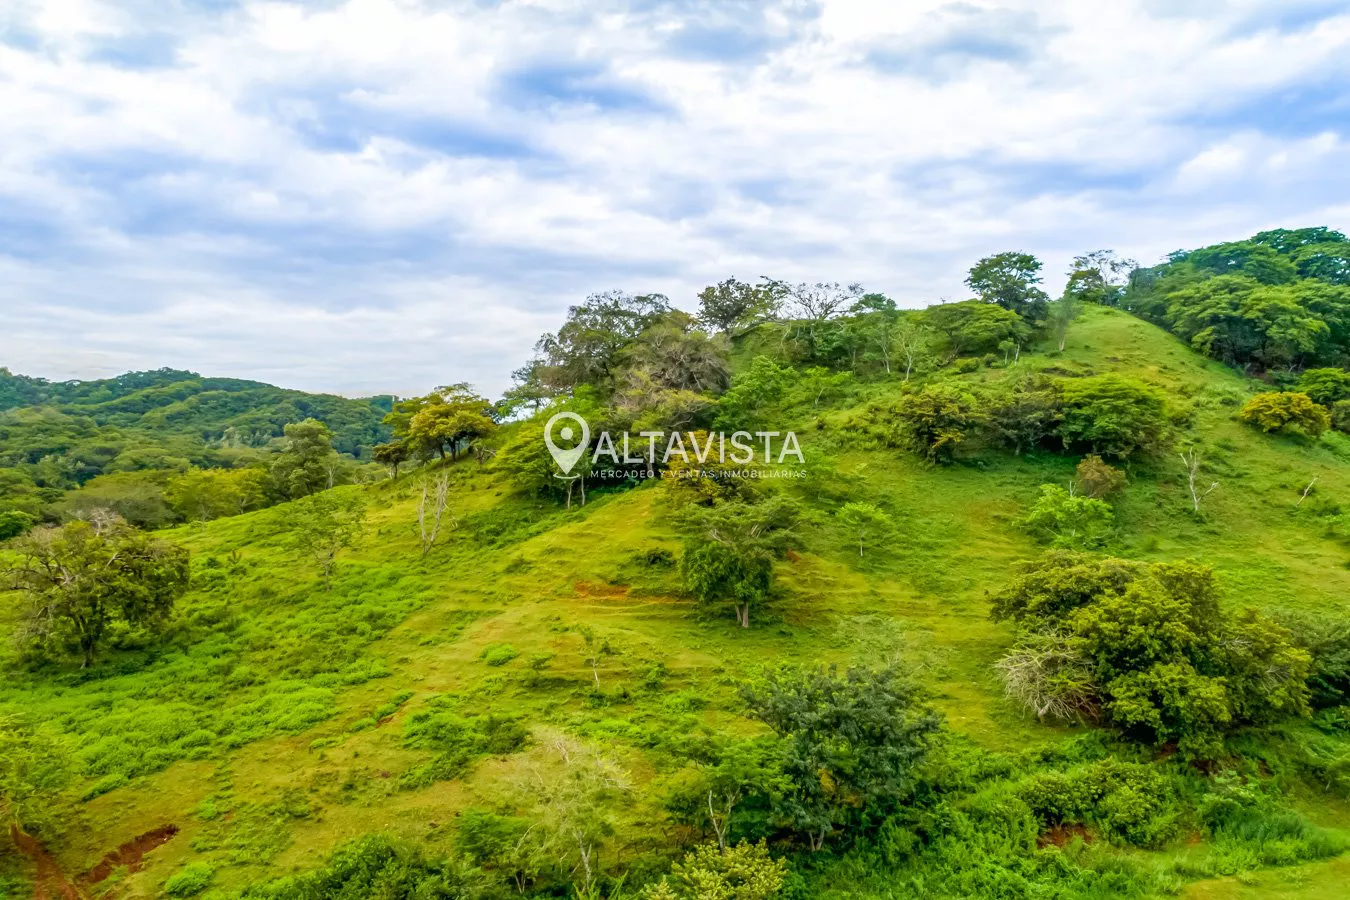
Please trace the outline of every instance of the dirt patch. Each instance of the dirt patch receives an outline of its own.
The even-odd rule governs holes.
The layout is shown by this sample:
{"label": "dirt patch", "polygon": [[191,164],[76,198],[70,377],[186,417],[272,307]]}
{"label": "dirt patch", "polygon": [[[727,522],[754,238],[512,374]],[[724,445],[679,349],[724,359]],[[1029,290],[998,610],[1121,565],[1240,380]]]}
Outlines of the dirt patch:
{"label": "dirt patch", "polygon": [[1092,843],[1094,839],[1083,824],[1074,823],[1053,826],[1038,836],[1037,843],[1038,847],[1043,848],[1051,845],[1062,848],[1076,838],[1087,844]]}
{"label": "dirt patch", "polygon": [[91,885],[99,883],[109,877],[116,868],[125,867],[133,873],[141,868],[145,854],[164,844],[179,832],[177,825],[169,824],[157,828],[121,845],[114,851],[108,854],[93,868],[79,879],[84,884]]}
{"label": "dirt patch", "polygon": [[605,598],[619,598],[627,596],[632,588],[626,585],[613,585],[579,581],[574,583],[574,590],[578,596]]}
{"label": "dirt patch", "polygon": [[16,848],[34,864],[36,869],[34,900],[82,900],[86,896],[67,880],[59,864],[52,855],[39,840],[20,831],[16,825],[11,825],[10,836]]}

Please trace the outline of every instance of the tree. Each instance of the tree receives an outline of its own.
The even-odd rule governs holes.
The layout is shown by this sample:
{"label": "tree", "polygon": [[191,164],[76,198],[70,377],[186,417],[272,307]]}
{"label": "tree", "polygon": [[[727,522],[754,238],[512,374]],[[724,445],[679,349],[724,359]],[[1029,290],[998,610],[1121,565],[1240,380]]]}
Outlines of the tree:
{"label": "tree", "polygon": [[1244,275],[1226,274],[1180,286],[1166,294],[1165,324],[1200,352],[1235,366],[1254,364],[1265,369],[1293,365],[1306,358],[1313,357],[1331,334],[1328,318],[1312,308],[1312,300],[1327,290],[1334,292],[1345,290],[1322,285],[1301,283],[1269,285]]}
{"label": "tree", "polygon": [[116,631],[134,629],[154,633],[171,617],[177,599],[186,591],[189,580],[189,552],[184,548],[133,529],[120,520],[105,520],[94,523],[75,521],[60,527],[39,528],[18,539],[12,546],[19,559],[6,572],[30,604],[21,638],[39,649],[70,649],[80,653],[83,669],[91,666],[98,651]]}
{"label": "tree", "polygon": [[1054,632],[1029,632],[1021,637],[1013,649],[995,665],[1009,699],[1030,710],[1040,719],[1048,717],[1063,721],[1096,717],[1098,693],[1092,671],[1072,639]]}
{"label": "tree", "polygon": [[714,423],[715,427],[722,430],[750,429],[754,427],[762,411],[778,403],[797,376],[797,371],[789,366],[781,365],[769,357],[761,355],[751,360],[749,367],[734,376],[731,387],[718,401],[718,414]]}
{"label": "tree", "polygon": [[703,289],[699,294],[699,321],[717,331],[736,337],[777,316],[783,304],[786,287],[782,283],[765,279],[754,285],[731,278]]}
{"label": "tree", "polygon": [[598,856],[602,844],[615,830],[613,811],[616,802],[624,799],[630,789],[629,775],[606,753],[560,734],[541,741],[547,747],[551,758],[549,771],[531,765],[528,777],[517,786],[522,805],[534,808],[530,818],[536,823],[542,839],[565,860],[570,862],[582,893],[592,890],[600,870]]}
{"label": "tree", "polygon": [[325,589],[331,589],[331,580],[336,567],[337,556],[342,550],[354,547],[363,529],[365,510],[361,498],[354,494],[339,496],[333,492],[324,492],[294,507],[290,512],[290,520],[297,537],[297,547],[315,562],[324,580]]}
{"label": "tree", "polygon": [[18,536],[29,530],[36,524],[36,520],[28,513],[16,510],[0,511],[0,541],[4,541]]}
{"label": "tree", "polygon": [[1221,612],[1213,570],[1188,561],[1152,565],[1060,551],[1051,553],[1027,568],[1011,586],[994,598],[994,617],[1015,619],[1024,629],[1023,643],[1000,667],[1024,700],[1059,703],[1069,687],[1073,705],[1100,709],[1105,720],[1135,740],[1156,745],[1174,743],[1186,758],[1211,758],[1220,750],[1223,731],[1244,724],[1263,724],[1307,714],[1309,655],[1296,645],[1289,631],[1259,616],[1247,615],[1227,621]]}
{"label": "tree", "polygon": [[796,321],[789,331],[804,339],[805,346],[804,355],[807,360],[814,360],[821,356],[824,339],[828,331],[827,323],[841,315],[863,296],[863,287],[856,283],[843,286],[837,283],[803,283],[790,287],[782,285],[777,288],[785,292],[789,311]]}
{"label": "tree", "polygon": [[730,848],[710,844],[697,847],[686,855],[682,862],[675,864],[670,875],[642,893],[645,900],[771,900],[779,894],[788,871],[786,860],[771,857],[762,840],[757,844],[742,842]]}
{"label": "tree", "polygon": [[819,851],[835,828],[852,824],[856,817],[869,814],[881,819],[911,794],[916,782],[915,770],[926,756],[931,735],[939,729],[939,717],[920,701],[919,689],[892,667],[875,671],[851,667],[841,677],[836,671],[783,669],[773,670],[741,692],[752,716],[763,722],[785,742],[784,771],[792,785],[778,800],[778,811],[785,824],[806,837],[812,850]]}
{"label": "tree", "polygon": [[1042,541],[1066,549],[1086,549],[1098,546],[1105,541],[1113,525],[1114,518],[1111,506],[1102,500],[1077,495],[1057,485],[1041,485],[1041,495],[1020,524]]}
{"label": "tree", "polygon": [[855,333],[864,359],[880,361],[885,372],[889,375],[892,370],[892,360],[897,350],[893,332],[899,315],[895,302],[881,294],[866,294],[853,304],[850,310],[852,317],[850,326]]}
{"label": "tree", "polygon": [[475,864],[497,873],[509,880],[519,894],[523,895],[530,886],[552,862],[550,848],[542,845],[539,824],[521,816],[503,815],[468,807],[460,816],[456,839],[456,848]]}
{"label": "tree", "polygon": [[1168,443],[1168,425],[1164,395],[1156,388],[1122,376],[1109,374],[1061,381],[1063,417],[1059,430],[1065,448],[1090,450],[1104,457],[1127,458],[1134,455],[1159,453]]}
{"label": "tree", "polygon": [[1076,301],[1107,306],[1118,306],[1130,273],[1138,267],[1133,260],[1116,257],[1113,250],[1097,250],[1074,258],[1069,270],[1065,291],[1065,297],[1072,296]]}
{"label": "tree", "polygon": [[669,390],[680,390],[704,393],[719,393],[725,389],[730,378],[729,347],[726,338],[720,335],[711,336],[693,327],[694,321],[682,312],[671,312],[656,322],[625,348],[621,355],[625,368],[642,372],[658,387]]}
{"label": "tree", "polygon": [[1066,344],[1068,329],[1081,313],[1082,307],[1080,299],[1077,295],[1066,290],[1060,300],[1050,305],[1048,312],[1049,323],[1057,343],[1057,349],[1062,352]]}
{"label": "tree", "polygon": [[300,422],[285,425],[283,448],[273,463],[271,470],[273,482],[279,495],[284,498],[293,499],[307,496],[334,486],[339,481],[340,465],[339,457],[332,445],[332,433],[323,422],[311,418]]}
{"label": "tree", "polygon": [[944,339],[948,354],[952,357],[983,354],[995,351],[1005,340],[1019,346],[1030,334],[1030,327],[1018,314],[995,305],[972,300],[955,303],[947,303],[928,307],[923,314],[923,322]]}
{"label": "tree", "polygon": [[792,539],[792,529],[796,516],[795,506],[780,497],[773,497],[759,503],[729,501],[710,507],[693,507],[689,514],[690,531],[686,538],[681,570],[687,588],[702,604],[732,603],[740,627],[749,628],[752,609],[766,602],[771,592],[774,560],[786,550]]}
{"label": "tree", "polygon": [[635,296],[619,291],[590,295],[584,303],[569,308],[567,320],[557,333],[543,335],[535,346],[544,364],[537,370],[540,381],[547,391],[555,393],[569,392],[582,385],[590,385],[605,393],[609,392],[624,349],[671,310],[668,299],[658,294]]}
{"label": "tree", "polygon": [[1338,368],[1320,368],[1303,371],[1297,383],[1297,391],[1306,394],[1315,402],[1327,408],[1342,400],[1350,399],[1350,371]]}
{"label": "tree", "polygon": [[1010,448],[1018,455],[1035,448],[1056,432],[1062,417],[1062,400],[1058,382],[1040,375],[1015,375],[998,382],[987,396],[984,414],[989,434],[993,442]]}
{"label": "tree", "polygon": [[440,387],[428,395],[399,402],[384,421],[392,427],[395,437],[403,441],[410,451],[423,458],[434,456],[445,459],[448,451],[452,460],[465,447],[492,434],[496,427],[490,402],[478,395],[464,382]]}
{"label": "tree", "polygon": [[379,444],[372,448],[372,458],[376,463],[386,466],[389,470],[391,479],[398,479],[400,465],[409,459],[410,453],[406,442],[397,440],[390,442]]}
{"label": "tree", "polygon": [[955,383],[936,383],[904,395],[895,407],[895,418],[912,450],[923,455],[932,463],[948,462],[953,458],[955,450],[984,420],[984,413],[975,397],[965,387]]}
{"label": "tree", "polygon": [[[431,491],[430,479],[423,479],[421,495],[418,506],[418,522],[422,556],[426,557],[434,546],[440,531],[443,516],[448,500],[449,476],[443,473],[435,480],[434,497],[430,497]],[[427,514],[430,506],[430,518]]]}
{"label": "tree", "polygon": [[841,522],[857,537],[859,557],[863,557],[865,541],[869,535],[879,536],[887,532],[892,526],[892,518],[874,504],[862,502],[851,502],[844,505],[838,513]]}
{"label": "tree", "polygon": [[222,517],[237,515],[264,506],[267,494],[267,476],[264,470],[251,468],[241,469],[191,469],[169,481],[164,490],[165,498],[173,509],[187,521],[206,521]]}
{"label": "tree", "polygon": [[1004,252],[980,259],[970,270],[965,283],[975,292],[981,301],[997,305],[1017,314],[1030,323],[1039,323],[1045,319],[1048,297],[1037,285],[1041,282],[1041,262],[1032,255],[1020,252]]}
{"label": "tree", "polygon": [[891,344],[891,352],[904,366],[905,371],[904,382],[908,382],[916,366],[930,354],[933,337],[933,329],[918,316],[911,314],[903,317],[892,326],[889,333]]}
{"label": "tree", "polygon": [[1243,406],[1238,415],[1240,421],[1258,428],[1267,433],[1293,427],[1314,438],[1319,437],[1330,425],[1330,416],[1324,408],[1318,405],[1306,394],[1295,392],[1266,392],[1254,396]]}
{"label": "tree", "polygon": [[762,736],[753,739],[716,742],[709,752],[710,758],[700,765],[685,768],[676,773],[667,784],[665,807],[681,822],[705,832],[711,831],[719,848],[727,849],[737,836],[759,838],[772,831],[774,826],[768,814],[775,799],[791,786],[783,773],[783,744],[776,737]]}
{"label": "tree", "polygon": [[55,799],[71,782],[74,772],[73,760],[66,744],[47,729],[27,727],[14,716],[0,715],[0,822],[8,829],[17,829],[20,833],[53,829],[61,824],[55,812]]}
{"label": "tree", "polygon": [[1197,481],[1201,464],[1201,460],[1197,448],[1192,447],[1180,454],[1186,472],[1188,488],[1193,504],[1193,512],[1198,513],[1202,499],[1219,487],[1219,483],[1215,481],[1206,489],[1202,491]]}

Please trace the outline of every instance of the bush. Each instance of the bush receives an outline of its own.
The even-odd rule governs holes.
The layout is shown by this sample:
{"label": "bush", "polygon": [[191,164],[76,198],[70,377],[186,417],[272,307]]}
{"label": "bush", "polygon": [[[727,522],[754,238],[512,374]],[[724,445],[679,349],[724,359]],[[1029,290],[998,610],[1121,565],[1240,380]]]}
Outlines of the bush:
{"label": "bush", "polygon": [[1254,396],[1243,406],[1238,416],[1240,421],[1258,428],[1267,433],[1293,426],[1311,437],[1319,437],[1330,425],[1330,417],[1327,410],[1318,405],[1306,394],[1294,392],[1268,392]]}
{"label": "bush", "polygon": [[518,656],[518,651],[511,644],[490,644],[484,648],[480,656],[483,662],[492,667],[499,667],[507,664]]}
{"label": "bush", "polygon": [[1315,402],[1327,408],[1338,402],[1350,399],[1350,372],[1337,368],[1306,369],[1297,382],[1297,390],[1307,395]]}
{"label": "bush", "polygon": [[1091,454],[1080,461],[1075,470],[1075,483],[1084,496],[1094,499],[1107,499],[1122,490],[1127,483],[1127,477],[1123,471],[1104,462],[1099,455]]}
{"label": "bush", "polygon": [[37,521],[30,515],[16,510],[0,511],[0,542],[19,536],[33,527]]}
{"label": "bush", "polygon": [[1093,824],[1114,841],[1140,847],[1157,848],[1175,833],[1179,811],[1174,792],[1168,777],[1151,765],[1128,763],[1108,759],[1069,773],[1052,772],[1035,775],[1024,781],[1018,794],[1044,825],[1077,823]]}
{"label": "bush", "polygon": [[1110,505],[1101,500],[1074,495],[1069,491],[1056,485],[1041,485],[1041,495],[1020,524],[1043,542],[1067,549],[1087,549],[1098,546],[1105,541],[1113,525],[1114,517]]}
{"label": "bush", "polygon": [[910,449],[925,456],[931,462],[937,463],[951,461],[957,446],[966,440],[983,421],[983,414],[975,397],[961,385],[938,383],[903,396],[894,411]]}
{"label": "bush", "polygon": [[1069,379],[1062,382],[1063,420],[1058,431],[1066,449],[1089,450],[1102,456],[1123,459],[1137,454],[1156,455],[1166,449],[1168,426],[1164,397],[1158,389],[1133,379],[1111,374],[1078,379]]}
{"label": "bush", "polygon": [[209,886],[214,876],[214,868],[204,863],[192,863],[181,869],[167,880],[164,885],[164,893],[171,897],[191,897],[201,893]]}

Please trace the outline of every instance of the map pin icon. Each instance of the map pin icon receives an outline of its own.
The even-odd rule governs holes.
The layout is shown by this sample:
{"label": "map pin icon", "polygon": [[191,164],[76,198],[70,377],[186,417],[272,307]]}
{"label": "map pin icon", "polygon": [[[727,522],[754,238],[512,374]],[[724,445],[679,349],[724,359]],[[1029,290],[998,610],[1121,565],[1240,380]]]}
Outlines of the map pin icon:
{"label": "map pin icon", "polygon": [[[565,475],[569,474],[588,447],[590,434],[587,422],[577,413],[566,411],[553,415],[546,424],[544,436],[547,447],[555,462]],[[574,448],[570,449],[561,448],[555,443],[553,435],[555,427],[562,420],[574,420],[580,428],[580,440]],[[560,437],[565,441],[571,441],[574,436],[574,429],[569,425],[563,425],[559,431]]]}

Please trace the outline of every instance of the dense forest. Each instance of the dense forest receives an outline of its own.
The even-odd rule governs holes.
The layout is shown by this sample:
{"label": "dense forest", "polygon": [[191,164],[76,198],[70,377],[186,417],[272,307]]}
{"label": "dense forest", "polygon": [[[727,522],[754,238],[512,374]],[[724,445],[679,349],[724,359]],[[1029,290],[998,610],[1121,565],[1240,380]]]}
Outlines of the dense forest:
{"label": "dense forest", "polygon": [[[1044,292],[1040,260],[1019,250],[988,256],[968,270],[971,299],[908,310],[860,285],[726,279],[679,306],[660,294],[599,293],[575,305],[495,401],[454,383],[415,397],[352,401],[170,371],[59,385],[0,373],[0,669],[0,808],[13,840],[0,854],[0,894],[46,897],[764,900],[775,898],[1341,897],[1350,842],[1350,434],[1350,240],[1330,229],[1308,227],[1179,253],[1150,268],[1099,250],[1075,258],[1059,298]],[[802,459],[708,456],[715,436],[782,436],[801,441]],[[548,449],[548,422],[561,412],[581,416],[590,432],[564,479]],[[626,467],[604,464],[604,440],[652,448],[655,434],[684,436]]]}

